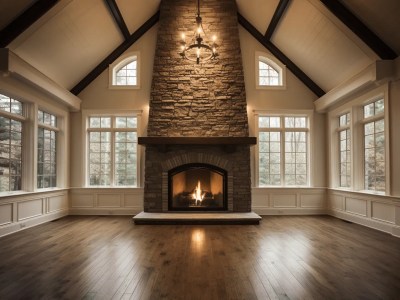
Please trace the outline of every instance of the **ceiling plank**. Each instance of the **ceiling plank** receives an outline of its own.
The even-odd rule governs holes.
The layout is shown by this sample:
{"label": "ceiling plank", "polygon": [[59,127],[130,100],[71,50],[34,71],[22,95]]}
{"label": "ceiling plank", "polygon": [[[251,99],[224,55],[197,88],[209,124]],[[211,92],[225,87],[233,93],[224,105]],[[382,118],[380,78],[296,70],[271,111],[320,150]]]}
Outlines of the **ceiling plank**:
{"label": "ceiling plank", "polygon": [[159,11],[151,17],[126,40],[121,44],[98,65],[81,80],[76,86],[71,89],[71,93],[77,95],[84,89],[105,70],[120,56],[134,43],[141,37],[153,26],[159,21],[160,12]]}
{"label": "ceiling plank", "polygon": [[275,56],[279,60],[286,65],[289,70],[301,81],[315,94],[319,97],[323,96],[326,92],[323,90],[313,81],[293,62],[282,52],[270,41],[266,39],[266,37],[262,34],[249,22],[242,16],[238,12],[238,23],[242,26],[259,42]]}
{"label": "ceiling plank", "polygon": [[277,7],[269,25],[266,32],[265,36],[267,40],[270,40],[271,39],[273,34],[283,15],[290,1],[291,0],[280,0],[280,1]]}
{"label": "ceiling plank", "polygon": [[2,30],[0,32],[0,48],[5,48],[16,38],[34,23],[53,7],[59,0],[39,0],[28,8],[20,15]]}
{"label": "ceiling plank", "polygon": [[119,27],[121,32],[126,40],[127,40],[130,38],[130,34],[129,30],[117,5],[115,0],[105,0],[106,4],[107,4],[114,19]]}
{"label": "ceiling plank", "polygon": [[396,58],[398,55],[383,41],[373,32],[360,20],[347,8],[339,1],[335,0],[320,0],[328,9],[352,31],[367,45],[382,59],[387,59],[391,60]]}

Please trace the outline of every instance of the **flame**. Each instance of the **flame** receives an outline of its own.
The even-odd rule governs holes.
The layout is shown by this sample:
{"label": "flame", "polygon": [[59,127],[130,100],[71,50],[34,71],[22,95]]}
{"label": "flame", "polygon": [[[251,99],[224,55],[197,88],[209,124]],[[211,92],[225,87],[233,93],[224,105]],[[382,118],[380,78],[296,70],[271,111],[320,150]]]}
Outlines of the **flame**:
{"label": "flame", "polygon": [[198,183],[195,189],[193,194],[192,195],[193,199],[195,199],[197,205],[197,201],[198,202],[202,203],[201,202],[203,199],[205,195],[205,193],[202,193],[201,186],[201,184],[199,180]]}

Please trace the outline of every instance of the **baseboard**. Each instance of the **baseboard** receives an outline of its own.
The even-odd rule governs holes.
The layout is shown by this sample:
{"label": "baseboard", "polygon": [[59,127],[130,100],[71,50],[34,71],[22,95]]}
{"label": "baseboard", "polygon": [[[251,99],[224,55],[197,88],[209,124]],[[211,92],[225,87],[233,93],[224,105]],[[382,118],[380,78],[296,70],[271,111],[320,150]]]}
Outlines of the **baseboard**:
{"label": "baseboard", "polygon": [[132,216],[137,214],[143,211],[143,207],[132,207],[128,208],[122,208],[124,209],[118,208],[70,208],[69,213],[69,215],[128,215]]}
{"label": "baseboard", "polygon": [[328,214],[334,217],[355,223],[360,225],[391,234],[392,235],[398,237],[400,237],[400,226],[390,223],[372,219],[371,218],[367,218],[362,216],[349,213],[343,211],[335,210],[329,210]]}
{"label": "baseboard", "polygon": [[274,208],[262,206],[253,206],[252,209],[254,212],[260,215],[325,215],[327,214],[327,210],[323,208]]}
{"label": "baseboard", "polygon": [[44,215],[39,216],[29,219],[17,222],[9,223],[11,224],[1,226],[0,229],[0,237],[3,236],[14,233],[29,228],[48,222],[64,217],[69,215],[69,213],[67,209],[63,210],[61,210],[53,213],[49,213]]}

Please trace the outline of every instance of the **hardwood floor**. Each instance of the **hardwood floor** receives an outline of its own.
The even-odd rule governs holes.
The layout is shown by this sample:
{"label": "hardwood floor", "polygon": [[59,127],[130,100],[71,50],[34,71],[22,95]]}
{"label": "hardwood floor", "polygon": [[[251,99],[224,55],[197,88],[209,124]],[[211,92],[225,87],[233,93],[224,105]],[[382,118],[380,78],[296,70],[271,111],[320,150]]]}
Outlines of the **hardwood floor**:
{"label": "hardwood floor", "polygon": [[260,225],[133,225],[130,217],[71,216],[0,238],[0,299],[216,299],[400,299],[400,239],[374,230],[326,216],[296,216],[264,217]]}

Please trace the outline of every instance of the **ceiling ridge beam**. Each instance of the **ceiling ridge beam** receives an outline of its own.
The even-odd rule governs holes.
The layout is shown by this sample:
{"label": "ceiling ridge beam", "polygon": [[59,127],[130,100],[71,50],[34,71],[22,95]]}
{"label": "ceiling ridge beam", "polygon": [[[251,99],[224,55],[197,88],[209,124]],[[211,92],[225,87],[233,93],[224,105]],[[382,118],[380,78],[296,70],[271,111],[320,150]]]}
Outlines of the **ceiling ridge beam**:
{"label": "ceiling ridge beam", "polygon": [[98,65],[81,80],[76,86],[71,89],[71,93],[77,95],[84,89],[105,70],[111,64],[119,57],[134,43],[148,31],[152,27],[159,21],[160,12],[158,11],[150,18],[139,28],[126,40],[121,44]]}
{"label": "ceiling ridge beam", "polygon": [[9,24],[4,28],[0,32],[0,48],[6,48],[10,43],[27,29],[53,7],[59,0],[39,0],[28,8]]}
{"label": "ceiling ridge beam", "polygon": [[265,34],[265,38],[268,40],[270,40],[276,29],[286,9],[287,8],[290,1],[291,0],[280,0],[269,25]]}
{"label": "ceiling ridge beam", "polygon": [[238,23],[242,26],[259,42],[267,49],[280,61],[301,81],[315,94],[319,97],[323,96],[326,92],[323,90],[311,79],[293,62],[281,51],[270,41],[266,39],[266,37],[262,34],[248,21],[244,17],[238,13]]}
{"label": "ceiling ridge beam", "polygon": [[359,19],[345,6],[339,1],[335,0],[320,0],[328,9],[332,13],[341,21],[367,45],[382,59],[387,59],[391,60],[396,58],[398,56],[393,49],[392,49],[371,30]]}
{"label": "ceiling ridge beam", "polygon": [[128,28],[125,22],[121,12],[119,9],[117,4],[115,0],[105,0],[105,1],[108,6],[113,17],[125,39],[126,40],[128,40],[130,37],[130,33]]}

